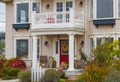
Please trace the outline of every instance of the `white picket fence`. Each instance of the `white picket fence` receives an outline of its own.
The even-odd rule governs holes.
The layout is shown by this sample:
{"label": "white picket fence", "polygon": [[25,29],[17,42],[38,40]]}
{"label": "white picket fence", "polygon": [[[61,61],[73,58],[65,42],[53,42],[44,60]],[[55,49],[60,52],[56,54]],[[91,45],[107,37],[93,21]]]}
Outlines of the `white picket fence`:
{"label": "white picket fence", "polygon": [[32,75],[31,73],[32,77],[31,75],[32,82],[41,82],[41,78],[45,77],[44,76],[44,68],[40,67],[42,66],[37,65],[37,67],[31,69]]}

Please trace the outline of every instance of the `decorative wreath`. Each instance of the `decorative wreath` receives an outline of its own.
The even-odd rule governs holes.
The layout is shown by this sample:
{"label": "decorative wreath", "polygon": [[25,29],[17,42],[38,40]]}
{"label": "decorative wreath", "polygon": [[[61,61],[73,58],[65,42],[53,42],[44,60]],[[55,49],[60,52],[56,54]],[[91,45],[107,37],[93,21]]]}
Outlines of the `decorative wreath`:
{"label": "decorative wreath", "polygon": [[68,52],[68,47],[69,49],[68,44],[69,43],[63,43],[62,46],[62,50],[66,52],[67,50]]}

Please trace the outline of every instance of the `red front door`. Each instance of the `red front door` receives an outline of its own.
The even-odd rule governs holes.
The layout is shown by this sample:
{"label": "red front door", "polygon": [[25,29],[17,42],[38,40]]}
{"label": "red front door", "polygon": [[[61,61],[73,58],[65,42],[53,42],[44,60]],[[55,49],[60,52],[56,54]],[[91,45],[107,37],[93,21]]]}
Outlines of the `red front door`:
{"label": "red front door", "polygon": [[69,44],[68,40],[60,40],[60,66],[62,62],[65,62],[69,64]]}

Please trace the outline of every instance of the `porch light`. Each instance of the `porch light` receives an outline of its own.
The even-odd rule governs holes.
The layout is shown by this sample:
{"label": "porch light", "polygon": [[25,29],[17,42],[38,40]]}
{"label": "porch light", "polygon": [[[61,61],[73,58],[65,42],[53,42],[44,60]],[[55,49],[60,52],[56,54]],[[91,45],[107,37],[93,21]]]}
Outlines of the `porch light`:
{"label": "porch light", "polygon": [[48,3],[46,6],[46,9],[49,9],[50,5]]}
{"label": "porch light", "polygon": [[57,35],[57,40],[61,39],[60,38],[60,35]]}
{"label": "porch light", "polygon": [[81,46],[85,45],[84,44],[84,41],[81,41]]}
{"label": "porch light", "polygon": [[79,5],[80,6],[84,5],[83,4],[83,1],[81,0],[80,0]]}

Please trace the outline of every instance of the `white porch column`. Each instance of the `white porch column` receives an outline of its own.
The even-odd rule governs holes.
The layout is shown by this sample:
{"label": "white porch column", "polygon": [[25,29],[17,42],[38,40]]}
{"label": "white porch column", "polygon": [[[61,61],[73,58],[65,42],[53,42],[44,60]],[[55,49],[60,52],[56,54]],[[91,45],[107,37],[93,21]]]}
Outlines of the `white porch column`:
{"label": "white porch column", "polygon": [[69,34],[69,69],[67,70],[74,70],[74,34]]}
{"label": "white porch column", "polygon": [[37,67],[37,36],[35,35],[33,35],[33,50],[32,59],[33,57],[32,62],[32,66],[33,68]]}

